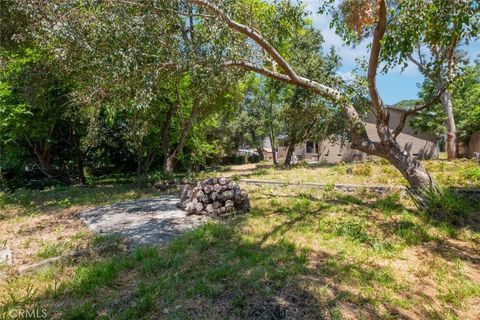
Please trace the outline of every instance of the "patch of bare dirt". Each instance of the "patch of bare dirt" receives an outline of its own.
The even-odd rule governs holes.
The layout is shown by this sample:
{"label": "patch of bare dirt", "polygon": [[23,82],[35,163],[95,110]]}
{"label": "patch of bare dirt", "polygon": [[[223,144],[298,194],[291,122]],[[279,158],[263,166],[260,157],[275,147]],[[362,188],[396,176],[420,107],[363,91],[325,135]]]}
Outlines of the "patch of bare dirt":
{"label": "patch of bare dirt", "polygon": [[46,214],[23,217],[0,221],[0,228],[2,232],[3,245],[9,248],[12,252],[14,268],[16,267],[27,264],[39,259],[38,254],[42,247],[46,245],[56,246],[57,244],[64,251],[79,249],[86,243],[85,239],[93,235],[90,230],[80,221],[76,215],[83,208],[79,207],[72,207],[67,209],[51,211]]}

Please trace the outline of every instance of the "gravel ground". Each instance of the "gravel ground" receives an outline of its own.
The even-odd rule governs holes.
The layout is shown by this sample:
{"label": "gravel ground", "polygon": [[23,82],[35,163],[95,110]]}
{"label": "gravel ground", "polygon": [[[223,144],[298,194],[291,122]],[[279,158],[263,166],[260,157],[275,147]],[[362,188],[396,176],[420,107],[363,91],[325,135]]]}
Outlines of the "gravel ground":
{"label": "gravel ground", "polygon": [[208,218],[204,216],[187,216],[185,211],[177,208],[175,204],[179,202],[179,198],[171,195],[167,195],[158,198],[146,199],[124,202],[113,205],[94,208],[81,213],[80,218],[94,231],[101,234],[117,234],[126,237],[129,241],[129,247],[135,247],[142,245],[163,245],[173,238],[205,222]]}

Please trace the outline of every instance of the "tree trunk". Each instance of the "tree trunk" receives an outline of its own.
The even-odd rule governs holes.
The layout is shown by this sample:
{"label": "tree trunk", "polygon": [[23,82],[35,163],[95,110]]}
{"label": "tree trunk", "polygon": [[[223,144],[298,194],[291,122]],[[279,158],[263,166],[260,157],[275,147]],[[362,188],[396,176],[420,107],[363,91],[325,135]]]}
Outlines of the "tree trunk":
{"label": "tree trunk", "polygon": [[443,109],[447,117],[446,123],[445,123],[447,131],[446,147],[447,155],[448,160],[454,160],[457,156],[457,135],[455,121],[453,111],[452,99],[447,89],[443,93],[440,98]]}
{"label": "tree trunk", "polygon": [[77,173],[80,180],[82,184],[86,184],[87,183],[86,178],[84,172],[84,165],[83,156],[80,150],[76,155],[76,161]]}
{"label": "tree trunk", "polygon": [[284,161],[284,165],[287,166],[291,164],[292,157],[295,147],[295,141],[293,140],[291,140],[288,146],[286,157]]}
{"label": "tree trunk", "polygon": [[275,144],[275,138],[273,133],[272,131],[269,135],[270,145],[271,143],[272,156],[274,165],[276,165],[278,164],[276,151]]}
{"label": "tree trunk", "polygon": [[259,160],[262,161],[264,160],[263,149],[262,147],[257,147],[257,152],[259,156]]}
{"label": "tree trunk", "polygon": [[390,161],[391,164],[399,170],[408,182],[413,189],[427,189],[435,187],[435,183],[429,174],[421,164],[419,160],[415,159],[410,153],[402,151],[399,145],[395,142],[391,148],[386,151],[386,159]]}
{"label": "tree trunk", "polygon": [[176,167],[177,158],[176,154],[173,154],[166,157],[165,156],[164,162],[163,169],[165,173],[169,174],[173,173]]}
{"label": "tree trunk", "polygon": [[189,118],[187,122],[183,128],[181,135],[180,140],[175,149],[170,155],[168,152],[165,154],[163,168],[165,173],[173,173],[176,167],[178,155],[182,152],[189,134],[193,125],[193,124],[199,113],[200,102],[199,99],[195,99],[193,103],[192,110]]}

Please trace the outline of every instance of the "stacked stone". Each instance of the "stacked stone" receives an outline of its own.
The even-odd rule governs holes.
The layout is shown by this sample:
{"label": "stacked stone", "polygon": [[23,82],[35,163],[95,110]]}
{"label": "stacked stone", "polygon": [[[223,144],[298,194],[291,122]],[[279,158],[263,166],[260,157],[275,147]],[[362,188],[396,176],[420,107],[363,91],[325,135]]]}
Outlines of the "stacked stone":
{"label": "stacked stone", "polygon": [[250,203],[247,194],[242,192],[238,184],[225,177],[213,178],[203,180],[198,182],[194,188],[191,184],[185,184],[181,189],[181,201],[179,205],[182,209],[186,210],[188,215],[206,215],[212,217],[217,217],[229,214],[233,212],[244,212],[250,210]]}

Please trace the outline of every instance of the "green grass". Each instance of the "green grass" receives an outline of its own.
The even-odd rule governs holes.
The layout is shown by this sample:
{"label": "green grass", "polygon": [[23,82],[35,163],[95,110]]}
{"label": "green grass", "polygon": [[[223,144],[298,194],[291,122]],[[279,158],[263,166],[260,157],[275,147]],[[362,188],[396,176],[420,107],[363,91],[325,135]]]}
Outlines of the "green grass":
{"label": "green grass", "polygon": [[65,250],[65,247],[59,244],[51,243],[46,243],[41,246],[41,247],[37,254],[38,258],[48,258],[58,256],[62,254]]}
{"label": "green grass", "polygon": [[[178,238],[163,248],[143,247],[130,254],[119,249],[123,240],[113,236],[93,237],[85,230],[76,230],[68,237],[68,241],[83,241],[100,250],[88,257],[68,260],[53,265],[45,270],[11,277],[0,285],[0,314],[13,308],[46,307],[50,317],[62,319],[150,319],[227,319],[281,318],[285,315],[291,319],[316,318],[341,319],[345,317],[395,319],[404,314],[424,318],[461,319],[475,316],[469,313],[480,298],[479,253],[480,235],[478,227],[466,225],[461,228],[418,211],[411,201],[396,193],[379,196],[364,189],[350,194],[328,190],[274,186],[246,187],[252,202],[252,212],[223,221],[209,223]],[[126,184],[93,187],[97,194],[88,188],[57,188],[25,194],[21,190],[4,198],[3,206],[22,214],[38,206],[35,214],[23,215],[20,219],[9,213],[3,223],[11,220],[20,225],[40,215],[60,214],[75,206],[104,204],[151,195],[149,191]],[[46,257],[58,254],[56,243],[46,241],[40,247],[36,255]]]}

